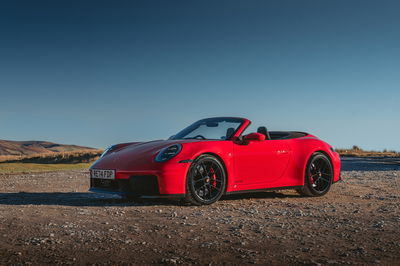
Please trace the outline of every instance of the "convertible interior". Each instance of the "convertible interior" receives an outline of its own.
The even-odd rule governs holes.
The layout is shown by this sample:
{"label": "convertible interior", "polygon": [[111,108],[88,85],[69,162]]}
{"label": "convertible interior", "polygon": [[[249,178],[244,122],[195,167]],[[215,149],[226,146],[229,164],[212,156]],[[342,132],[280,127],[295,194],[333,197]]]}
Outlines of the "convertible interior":
{"label": "convertible interior", "polygon": [[296,138],[303,137],[307,135],[308,134],[303,132],[289,131],[268,131],[266,127],[264,126],[258,127],[257,132],[258,133],[260,133],[266,136],[266,140],[270,140],[287,139],[291,139]]}

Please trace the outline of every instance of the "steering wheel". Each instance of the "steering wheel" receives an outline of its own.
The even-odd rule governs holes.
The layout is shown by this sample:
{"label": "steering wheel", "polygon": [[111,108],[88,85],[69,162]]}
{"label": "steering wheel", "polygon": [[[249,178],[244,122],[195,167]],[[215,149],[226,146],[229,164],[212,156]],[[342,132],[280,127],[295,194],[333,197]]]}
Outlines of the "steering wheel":
{"label": "steering wheel", "polygon": [[205,140],[207,139],[203,136],[201,135],[197,135],[192,138],[194,139],[201,139]]}

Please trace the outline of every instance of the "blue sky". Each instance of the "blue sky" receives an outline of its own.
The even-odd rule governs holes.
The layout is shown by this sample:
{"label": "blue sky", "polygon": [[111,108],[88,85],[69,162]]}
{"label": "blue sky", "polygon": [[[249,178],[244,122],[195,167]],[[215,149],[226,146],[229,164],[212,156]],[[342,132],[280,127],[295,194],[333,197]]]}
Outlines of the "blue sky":
{"label": "blue sky", "polygon": [[400,1],[297,1],[166,1],[14,1],[8,4],[0,3],[0,139],[25,140],[44,140],[103,148],[118,142],[167,138],[198,119],[213,116],[243,116],[253,121],[254,126],[265,125],[271,130],[296,130],[310,132],[338,147],[350,147],[354,144],[366,149],[388,149],[400,151],[399,133],[400,97]]}

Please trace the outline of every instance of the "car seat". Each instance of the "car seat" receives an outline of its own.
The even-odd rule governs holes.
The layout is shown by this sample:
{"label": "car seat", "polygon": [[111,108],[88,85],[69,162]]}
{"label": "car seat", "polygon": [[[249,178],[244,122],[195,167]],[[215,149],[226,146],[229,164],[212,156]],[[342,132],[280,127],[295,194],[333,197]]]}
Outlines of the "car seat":
{"label": "car seat", "polygon": [[271,138],[267,129],[265,126],[260,126],[262,127],[258,127],[257,132],[262,134],[265,135],[266,139],[266,140],[270,140]]}

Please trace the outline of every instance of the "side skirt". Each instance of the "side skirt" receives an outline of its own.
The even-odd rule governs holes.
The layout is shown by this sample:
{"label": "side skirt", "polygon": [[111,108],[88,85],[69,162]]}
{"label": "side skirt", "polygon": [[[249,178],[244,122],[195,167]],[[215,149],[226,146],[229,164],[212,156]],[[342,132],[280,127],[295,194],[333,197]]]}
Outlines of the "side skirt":
{"label": "side skirt", "polygon": [[288,186],[286,187],[279,187],[269,188],[261,189],[247,190],[243,190],[227,192],[226,191],[225,195],[239,194],[246,193],[265,192],[272,191],[288,189],[299,189],[303,187],[304,186]]}

